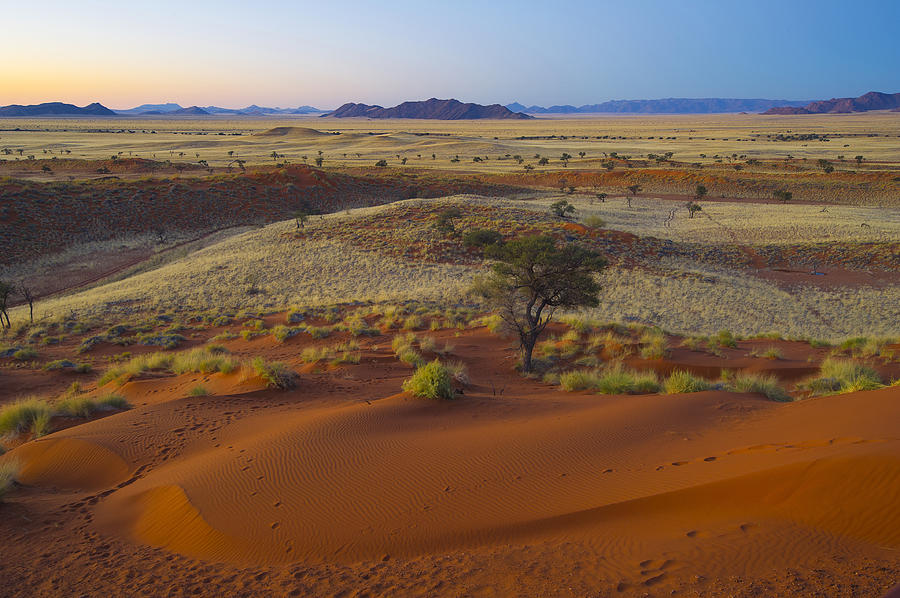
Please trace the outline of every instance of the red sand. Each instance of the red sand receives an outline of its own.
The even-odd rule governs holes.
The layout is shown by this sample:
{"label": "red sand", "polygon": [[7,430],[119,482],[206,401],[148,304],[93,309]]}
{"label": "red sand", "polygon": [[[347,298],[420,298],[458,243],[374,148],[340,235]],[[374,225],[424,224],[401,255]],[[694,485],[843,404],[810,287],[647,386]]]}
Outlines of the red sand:
{"label": "red sand", "polygon": [[[384,336],[364,351],[361,363],[320,372],[308,367],[293,391],[266,390],[258,380],[243,381],[238,374],[164,376],[129,382],[122,391],[136,407],[25,443],[3,457],[23,464],[22,483],[0,506],[1,572],[7,596],[104,595],[577,596],[774,596],[778,595],[879,596],[900,579],[900,387],[779,404],[756,395],[707,391],[688,395],[605,396],[564,392],[514,374],[508,342],[481,331],[434,333],[454,343],[454,357],[467,363],[472,384],[457,401],[441,402],[415,399],[399,391],[411,369],[390,357]],[[747,367],[767,368],[789,380],[805,363],[797,346],[785,342],[785,360],[748,359]],[[233,346],[287,361],[298,370],[299,341],[278,345],[262,339]],[[668,364],[704,368],[704,355],[677,349]],[[214,396],[187,397],[187,390],[199,382],[213,390]],[[741,367],[739,356],[729,356],[727,367]]]}

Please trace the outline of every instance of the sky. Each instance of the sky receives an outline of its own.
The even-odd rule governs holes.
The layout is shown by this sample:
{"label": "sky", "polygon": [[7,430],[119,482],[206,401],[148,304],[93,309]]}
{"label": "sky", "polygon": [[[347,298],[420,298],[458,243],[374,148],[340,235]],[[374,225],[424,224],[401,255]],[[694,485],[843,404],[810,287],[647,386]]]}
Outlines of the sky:
{"label": "sky", "polygon": [[670,97],[716,97],[808,100],[855,96],[869,91],[900,92],[900,0],[759,0],[739,2],[728,0],[570,0],[566,3],[493,0],[302,1],[158,0],[151,2],[44,0],[37,2],[0,0],[4,53],[0,66],[0,105],[61,101],[83,105],[95,101],[119,109],[146,103],[178,102],[182,105],[241,107],[249,105],[333,108],[350,101],[390,106],[406,100],[450,97],[480,103],[567,104],[580,105],[614,99],[650,99]]}

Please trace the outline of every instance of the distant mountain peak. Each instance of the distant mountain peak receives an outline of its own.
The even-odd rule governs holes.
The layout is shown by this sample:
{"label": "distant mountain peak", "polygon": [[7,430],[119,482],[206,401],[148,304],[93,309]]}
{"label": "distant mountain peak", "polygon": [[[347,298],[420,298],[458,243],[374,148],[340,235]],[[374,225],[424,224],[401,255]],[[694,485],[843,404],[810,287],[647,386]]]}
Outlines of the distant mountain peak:
{"label": "distant mountain peak", "polygon": [[443,100],[434,98],[423,101],[407,101],[390,108],[385,108],[380,106],[357,103],[347,103],[332,112],[322,115],[336,118],[361,117],[382,119],[389,118],[429,119],[446,120],[491,119],[527,119],[532,117],[518,112],[514,112],[507,107],[496,104],[486,106],[472,103],[464,103],[454,99]]}
{"label": "distant mountain peak", "polygon": [[570,105],[558,105],[547,107],[534,105],[526,108],[521,103],[515,102],[506,106],[511,110],[521,111],[530,114],[612,113],[633,114],[702,114],[713,113],[758,112],[777,106],[802,106],[806,101],[757,99],[711,98],[665,98],[650,100],[613,100],[597,104],[590,104],[577,107]]}
{"label": "distant mountain peak", "polygon": [[785,115],[808,114],[864,112],[875,110],[895,110],[900,108],[900,93],[890,94],[872,91],[855,98],[833,98],[829,100],[814,101],[800,107],[774,107],[763,113],[770,115]]}
{"label": "distant mountain peak", "polygon": [[95,102],[83,107],[78,107],[74,105],[60,102],[48,102],[34,105],[12,105],[0,107],[0,116],[12,117],[21,116],[28,116],[32,117],[45,116],[115,116],[116,113],[97,102]]}

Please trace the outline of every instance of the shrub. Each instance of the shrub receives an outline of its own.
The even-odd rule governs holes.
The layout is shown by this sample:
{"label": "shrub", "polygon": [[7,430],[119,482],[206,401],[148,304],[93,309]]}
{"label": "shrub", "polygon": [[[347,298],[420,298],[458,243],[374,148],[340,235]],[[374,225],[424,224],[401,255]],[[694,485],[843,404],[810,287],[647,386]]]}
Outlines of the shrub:
{"label": "shrub", "polygon": [[463,234],[462,240],[465,247],[471,249],[482,248],[491,245],[495,245],[502,242],[502,237],[500,233],[496,231],[487,229],[472,229]]}
{"label": "shrub", "polygon": [[432,399],[451,399],[455,396],[452,384],[452,374],[438,359],[416,369],[412,377],[403,382],[402,389],[411,393],[415,396]]}
{"label": "shrub", "polygon": [[42,419],[48,420],[52,413],[49,403],[41,399],[30,397],[32,398],[21,399],[6,405],[0,411],[0,434],[14,434],[32,429],[37,421],[39,424]]}
{"label": "shrub", "polygon": [[711,384],[706,380],[700,377],[694,375],[687,371],[681,370],[676,370],[670,374],[663,384],[665,390],[667,394],[674,394],[700,392],[711,388]]}
{"label": "shrub", "polygon": [[468,385],[470,381],[468,374],[466,365],[460,361],[453,361],[445,365],[452,378],[458,383],[464,385]]}
{"label": "shrub", "polygon": [[590,228],[595,228],[600,229],[605,227],[606,223],[603,218],[597,215],[587,215],[583,220],[584,225]]}
{"label": "shrub", "polygon": [[419,329],[423,327],[423,321],[421,317],[415,314],[413,314],[408,316],[404,319],[402,328],[405,330],[412,330]]}
{"label": "shrub", "polygon": [[268,387],[273,388],[287,389],[295,386],[296,378],[296,373],[290,370],[285,364],[278,362],[266,362],[263,358],[258,356],[252,360],[251,365],[256,374],[266,382]]}
{"label": "shrub", "polygon": [[792,401],[792,397],[779,385],[774,375],[769,375],[757,374],[746,372],[741,372],[735,376],[733,380],[729,381],[728,386],[729,390],[736,392],[740,392],[757,393],[765,395],[769,399],[782,402]]}

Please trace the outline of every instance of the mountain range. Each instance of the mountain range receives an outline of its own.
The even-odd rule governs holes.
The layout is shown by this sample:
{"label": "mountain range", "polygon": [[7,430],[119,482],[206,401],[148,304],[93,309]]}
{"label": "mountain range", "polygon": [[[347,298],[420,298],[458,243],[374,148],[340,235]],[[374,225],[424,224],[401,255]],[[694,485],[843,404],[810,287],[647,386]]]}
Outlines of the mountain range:
{"label": "mountain range", "polygon": [[814,114],[862,112],[874,110],[885,110],[900,111],[900,93],[888,94],[872,91],[856,98],[834,98],[829,100],[815,101],[800,107],[773,107],[763,114],[783,115],[788,114]]}
{"label": "mountain range", "polygon": [[570,105],[556,105],[548,107],[533,105],[527,107],[517,101],[505,106],[512,111],[530,114],[568,114],[591,113],[652,114],[693,114],[751,112],[760,112],[775,107],[786,106],[797,107],[805,105],[808,101],[758,99],[704,98],[667,98],[652,100],[614,100],[596,104],[583,105],[578,107]]}
{"label": "mountain range", "polygon": [[498,104],[484,105],[469,103],[463,103],[455,99],[443,100],[432,98],[425,101],[409,101],[390,108],[386,108],[376,105],[369,105],[358,103],[347,103],[335,110],[323,115],[327,117],[343,118],[350,117],[363,117],[380,119],[393,118],[424,119],[454,120],[475,119],[529,119],[534,117],[518,112],[513,112],[508,108]]}
{"label": "mountain range", "polygon": [[146,104],[125,110],[115,110],[117,114],[133,116],[146,115],[233,115],[258,115],[281,114],[315,114],[327,112],[311,106],[301,106],[297,108],[276,108],[253,105],[239,109],[231,109],[214,106],[201,107],[197,106],[185,107],[175,103],[167,103],[163,104]]}
{"label": "mountain range", "polygon": [[0,116],[12,117],[61,116],[115,116],[114,112],[96,102],[83,107],[79,107],[72,104],[68,104],[60,102],[50,102],[34,105],[10,105],[0,107]]}

